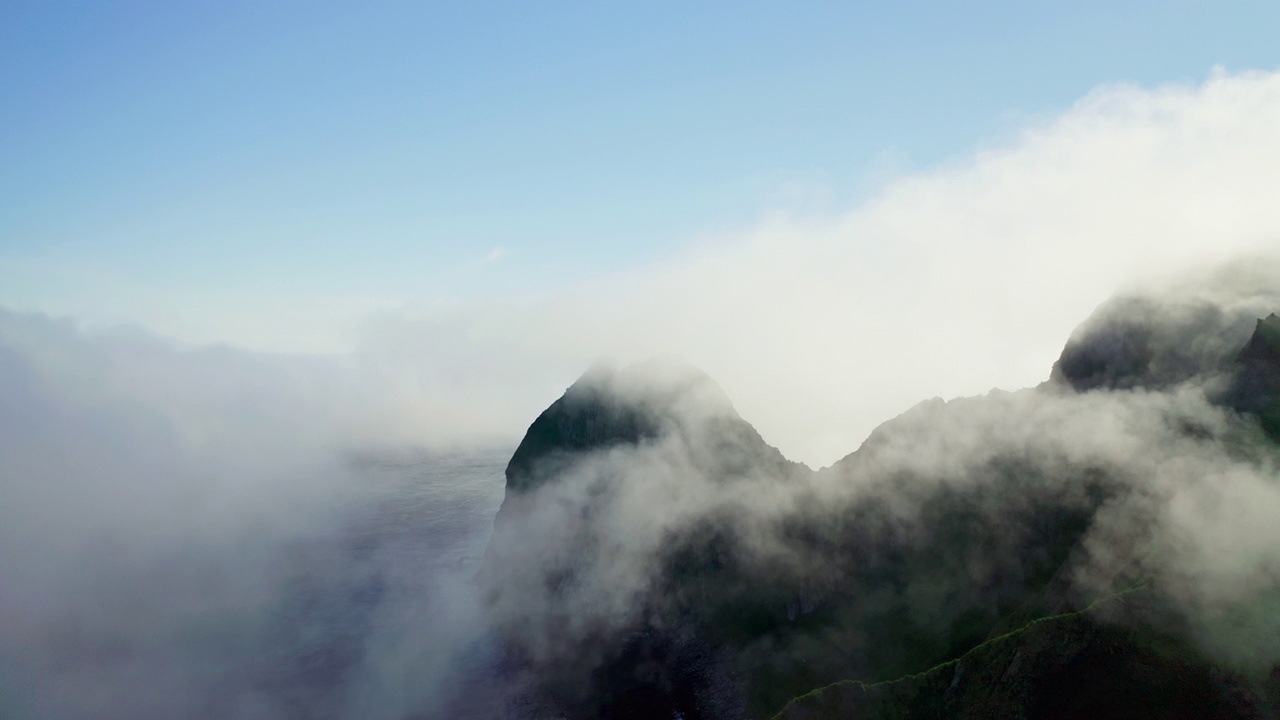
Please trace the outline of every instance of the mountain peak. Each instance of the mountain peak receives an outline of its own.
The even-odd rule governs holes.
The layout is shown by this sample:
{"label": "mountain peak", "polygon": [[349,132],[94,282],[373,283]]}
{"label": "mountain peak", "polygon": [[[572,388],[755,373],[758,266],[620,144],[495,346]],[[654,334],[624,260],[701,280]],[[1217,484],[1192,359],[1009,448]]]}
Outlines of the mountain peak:
{"label": "mountain peak", "polygon": [[1234,383],[1228,397],[1228,403],[1238,411],[1256,415],[1267,433],[1276,438],[1280,438],[1280,317],[1273,313],[1266,318],[1257,320],[1254,333],[1236,358],[1236,371]]}
{"label": "mountain peak", "polygon": [[1272,312],[1267,318],[1258,319],[1253,335],[1237,357],[1239,361],[1245,363],[1253,363],[1258,362],[1275,365],[1280,369],[1280,316]]}
{"label": "mountain peak", "polygon": [[506,469],[507,489],[519,492],[531,490],[553,473],[541,472],[538,466],[551,460],[553,456],[579,453],[652,440],[669,431],[690,432],[715,420],[744,424],[727,396],[709,376],[680,358],[658,357],[619,369],[611,364],[602,362],[593,365],[532,423]]}

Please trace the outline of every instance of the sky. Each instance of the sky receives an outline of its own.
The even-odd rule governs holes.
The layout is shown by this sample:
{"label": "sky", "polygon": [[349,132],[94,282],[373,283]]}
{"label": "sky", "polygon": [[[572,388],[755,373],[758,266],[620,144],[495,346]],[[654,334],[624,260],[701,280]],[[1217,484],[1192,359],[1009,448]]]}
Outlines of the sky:
{"label": "sky", "polygon": [[1119,287],[1217,253],[1264,249],[1280,235],[1273,199],[1277,94],[1276,3],[377,3],[15,3],[0,15],[0,308],[72,318],[90,331],[133,325],[187,346],[222,343],[251,352],[353,356],[420,393],[424,428],[485,405],[493,416],[451,423],[488,436],[517,432],[601,354],[626,361],[671,351],[705,367],[767,437],[797,458],[822,465],[853,449],[871,427],[921,399],[1032,384],[1043,378],[1070,330]]}

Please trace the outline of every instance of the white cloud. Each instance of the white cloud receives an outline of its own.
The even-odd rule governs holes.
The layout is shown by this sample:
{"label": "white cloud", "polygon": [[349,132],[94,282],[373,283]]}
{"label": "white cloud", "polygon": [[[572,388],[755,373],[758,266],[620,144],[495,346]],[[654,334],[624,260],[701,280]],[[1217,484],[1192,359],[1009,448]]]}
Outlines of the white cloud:
{"label": "white cloud", "polygon": [[[517,439],[530,420],[601,355],[623,362],[660,354],[680,354],[718,379],[748,421],[793,458],[827,465],[855,447],[875,425],[921,400],[1031,385],[1043,380],[1069,332],[1108,296],[1127,285],[1166,280],[1181,271],[1280,243],[1280,73],[1215,73],[1199,85],[1100,87],[1060,116],[1038,122],[1007,143],[941,168],[887,176],[882,188],[842,213],[769,216],[748,230],[699,239],[660,263],[578,283],[551,293],[422,306],[375,295],[320,297],[213,294],[175,296],[168,290],[123,287],[116,279],[14,265],[0,266],[0,279],[27,280],[25,307],[72,314],[102,324],[125,316],[188,342],[224,341],[257,349],[336,352],[355,347],[358,361],[412,419],[397,430],[413,441],[452,442],[474,437]],[[497,244],[466,267],[502,265],[505,272],[530,272]]]}
{"label": "white cloud", "polygon": [[[1027,128],[1011,143],[977,153],[965,162],[898,178],[845,214],[823,217],[773,217],[739,235],[710,238],[659,265],[588,281],[550,297],[395,316],[378,323],[378,344],[395,346],[402,357],[430,348],[430,370],[471,376],[448,393],[477,391],[471,402],[459,396],[454,405],[486,404],[494,416],[532,419],[587,364],[602,354],[625,361],[663,352],[683,355],[715,377],[763,435],[793,457],[817,464],[829,463],[855,447],[875,425],[925,397],[975,394],[994,386],[1017,388],[1042,381],[1071,329],[1105,298],[1126,286],[1244,253],[1280,246],[1280,78],[1280,73],[1215,74],[1201,85],[1146,89],[1128,86],[1101,87],[1058,118]],[[473,364],[481,348],[496,352],[482,361],[494,374],[480,378]],[[455,344],[440,347],[440,327],[450,327]]]}
{"label": "white cloud", "polygon": [[[183,349],[134,328],[87,334],[72,321],[0,311],[0,567],[4,567],[5,591],[0,600],[0,644],[22,650],[0,659],[0,673],[15,689],[2,701],[4,717],[287,717],[317,714],[289,703],[313,703],[335,717],[403,717],[403,701],[424,704],[452,649],[474,611],[448,562],[477,531],[465,523],[479,515],[486,527],[502,491],[500,455],[488,466],[468,465],[466,498],[482,507],[449,506],[448,492],[426,493],[451,512],[414,511],[412,544],[398,540],[402,522],[382,507],[404,505],[405,487],[437,489],[455,479],[447,458],[433,462],[414,448],[394,447],[405,438],[449,436],[447,423],[418,428],[410,411],[419,397],[331,359],[261,355],[220,347]],[[341,680],[315,681],[314,657],[332,654]],[[340,707],[360,695],[363,705],[348,712]],[[363,592],[366,601],[350,604],[346,599]]]}

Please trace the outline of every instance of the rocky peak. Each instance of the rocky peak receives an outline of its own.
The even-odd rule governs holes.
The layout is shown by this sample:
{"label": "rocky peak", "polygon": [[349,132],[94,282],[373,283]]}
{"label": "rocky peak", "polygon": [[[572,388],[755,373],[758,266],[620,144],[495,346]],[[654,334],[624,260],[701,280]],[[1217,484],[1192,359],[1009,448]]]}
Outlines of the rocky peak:
{"label": "rocky peak", "polygon": [[595,365],[573,384],[532,423],[506,468],[507,492],[526,492],[552,478],[560,465],[581,453],[654,440],[668,432],[696,432],[710,424],[744,425],[727,396],[705,373],[678,359],[658,358],[619,369],[603,363]]}
{"label": "rocky peak", "polygon": [[[1143,298],[1119,298],[1102,306],[1071,337],[1053,368],[1051,382],[1068,385],[1076,391],[1145,389],[1158,390],[1233,372],[1240,361],[1256,317],[1241,309],[1226,310],[1210,302],[1201,300],[1178,301]],[[1270,338],[1274,345],[1261,344],[1255,352],[1280,347],[1280,319],[1257,322],[1257,331]]]}
{"label": "rocky peak", "polygon": [[1266,319],[1258,319],[1253,335],[1238,356],[1238,361],[1247,364],[1258,363],[1280,368],[1280,316],[1272,312]]}
{"label": "rocky peak", "polygon": [[1280,438],[1280,317],[1273,313],[1266,318],[1257,320],[1253,335],[1236,358],[1236,375],[1228,399],[1228,404],[1238,411],[1257,415],[1266,431],[1274,437]]}

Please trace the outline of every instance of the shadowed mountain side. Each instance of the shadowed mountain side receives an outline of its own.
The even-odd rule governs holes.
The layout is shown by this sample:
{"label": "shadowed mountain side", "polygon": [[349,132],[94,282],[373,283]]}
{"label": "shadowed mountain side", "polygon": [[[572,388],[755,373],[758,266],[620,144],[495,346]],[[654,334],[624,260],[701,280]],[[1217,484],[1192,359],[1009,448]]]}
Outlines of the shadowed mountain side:
{"label": "shadowed mountain side", "polygon": [[[1175,638],[1141,629],[1141,618],[1127,608],[1100,608],[1112,616],[1100,622],[1091,611],[1051,616],[995,638],[953,660],[914,674],[877,683],[846,681],[819,688],[791,701],[774,717],[779,720],[823,720],[839,718],[985,718],[1063,720],[1198,720],[1262,720],[1275,715],[1261,696],[1268,691],[1243,678],[1216,670],[1210,661]],[[1133,598],[1115,597],[1113,603],[1131,602]],[[1125,613],[1133,616],[1125,624],[1118,615]]]}
{"label": "shadowed mountain side", "polygon": [[1201,377],[1230,373],[1236,355],[1248,339],[1256,315],[1247,308],[1225,308],[1206,300],[1188,300],[1175,303],[1149,298],[1122,297],[1104,304],[1071,337],[1053,368],[1050,380],[1068,385],[1078,392],[1093,390],[1164,389]]}
{"label": "shadowed mountain side", "polygon": [[1172,303],[1145,298],[1121,298],[1104,305],[1070,339],[1053,369],[1050,383],[1068,386],[1079,393],[1094,390],[1167,390],[1182,383],[1199,382],[1214,401],[1240,412],[1256,416],[1271,438],[1280,438],[1280,317],[1273,313],[1260,320],[1249,306],[1225,309],[1206,300]]}
{"label": "shadowed mountain side", "polygon": [[1274,439],[1280,439],[1280,317],[1273,313],[1266,318],[1258,320],[1253,336],[1236,358],[1236,372],[1229,396],[1230,403],[1237,410],[1258,415],[1264,429]]}

